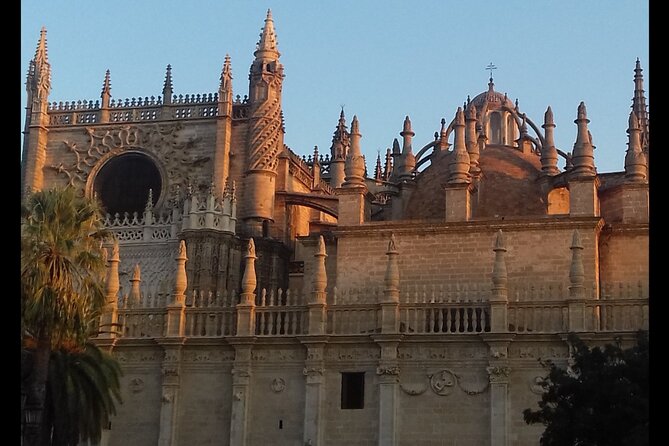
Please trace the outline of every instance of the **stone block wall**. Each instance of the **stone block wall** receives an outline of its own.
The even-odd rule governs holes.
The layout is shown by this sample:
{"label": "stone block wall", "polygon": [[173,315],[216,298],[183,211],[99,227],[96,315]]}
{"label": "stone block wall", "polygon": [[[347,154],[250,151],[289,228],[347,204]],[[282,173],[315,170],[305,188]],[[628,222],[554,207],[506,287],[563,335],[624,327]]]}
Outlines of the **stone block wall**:
{"label": "stone block wall", "polygon": [[530,283],[568,286],[571,257],[570,247],[574,228],[578,228],[584,245],[583,260],[585,271],[585,283],[589,285],[598,281],[599,267],[598,262],[597,219],[584,219],[578,225],[557,217],[552,219],[524,223],[520,221],[480,225],[471,224],[466,225],[396,224],[369,224],[358,228],[348,227],[333,231],[338,238],[337,286],[341,288],[354,287],[383,286],[387,259],[385,254],[391,233],[395,234],[399,263],[401,287],[466,284],[490,284],[494,254],[492,250],[495,233],[500,227],[503,231],[507,250],[506,259],[509,285]]}
{"label": "stone block wall", "polygon": [[118,348],[114,352],[120,363],[123,373],[121,380],[121,388],[123,404],[117,407],[117,415],[112,418],[111,432],[109,446],[145,445],[158,443],[160,424],[160,411],[162,394],[161,383],[161,370],[160,361],[163,352],[157,347],[148,348],[144,347],[128,347],[126,348]]}

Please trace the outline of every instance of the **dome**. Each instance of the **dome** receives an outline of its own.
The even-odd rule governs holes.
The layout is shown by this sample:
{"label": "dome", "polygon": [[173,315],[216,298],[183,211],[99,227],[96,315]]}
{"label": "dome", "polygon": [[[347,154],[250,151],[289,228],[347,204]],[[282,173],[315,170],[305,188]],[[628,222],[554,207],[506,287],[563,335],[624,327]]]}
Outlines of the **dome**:
{"label": "dome", "polygon": [[[523,152],[517,149],[496,145],[489,145],[480,153],[479,164],[483,174],[477,195],[478,202],[472,208],[472,218],[518,217],[544,215],[546,210],[539,187],[535,181],[541,172],[540,158],[536,154]],[[451,156],[450,152],[440,156],[417,177],[415,189],[407,205],[406,214],[408,219],[443,219],[445,215],[445,197],[442,184],[446,183],[448,176],[448,163]]]}
{"label": "dome", "polygon": [[488,86],[490,86],[488,90],[478,95],[471,100],[468,105],[474,105],[479,112],[487,100],[488,104],[488,108],[498,108],[504,105],[512,109],[514,108],[514,103],[504,94],[494,91],[494,84],[491,77]]}

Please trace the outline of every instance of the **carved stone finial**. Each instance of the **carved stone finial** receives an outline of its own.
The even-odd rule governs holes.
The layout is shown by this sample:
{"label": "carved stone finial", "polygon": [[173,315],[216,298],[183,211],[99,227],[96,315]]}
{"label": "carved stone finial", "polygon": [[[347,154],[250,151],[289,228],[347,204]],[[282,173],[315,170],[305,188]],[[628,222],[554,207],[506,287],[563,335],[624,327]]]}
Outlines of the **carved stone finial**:
{"label": "carved stone finial", "polygon": [[138,306],[141,300],[141,294],[140,290],[141,276],[140,267],[138,262],[133,269],[133,274],[131,280],[130,278],[131,285],[130,300],[131,306]]}
{"label": "carved stone finial", "polygon": [[177,263],[177,266],[175,275],[174,298],[174,303],[181,304],[185,303],[185,291],[187,287],[187,276],[185,266],[185,264],[188,259],[186,253],[186,245],[184,240],[180,240],[178,253],[175,259]]}
{"label": "carved stone finial", "polygon": [[109,257],[105,291],[106,291],[107,302],[116,307],[116,297],[120,288],[119,275],[119,265],[120,261],[119,256],[119,247],[118,240],[115,239],[113,244],[111,257]]}
{"label": "carved stone finial", "polygon": [[550,106],[548,106],[544,116],[544,125],[554,125],[554,119],[552,110]]}
{"label": "carved stone finial", "polygon": [[231,64],[231,59],[228,53],[225,56],[224,63],[220,79],[221,83],[221,89],[225,89],[227,87],[226,82],[227,80],[232,79]]}
{"label": "carved stone finial", "polygon": [[465,140],[465,133],[464,129],[465,125],[464,114],[462,108],[458,107],[455,118],[454,126],[455,130],[455,138],[453,151],[449,165],[449,183],[470,183],[470,176],[469,172],[470,168],[470,157],[467,151]]}
{"label": "carved stone finial", "polygon": [[256,258],[255,245],[253,238],[250,238],[247,247],[245,258]]}
{"label": "carved stone finial", "polygon": [[398,140],[395,138],[393,139],[392,149],[392,153],[395,154],[400,154],[401,152]]}
{"label": "carved stone finial", "polygon": [[403,130],[400,134],[400,136],[404,136],[406,134],[410,134],[410,136],[415,136],[415,132],[412,131],[411,122],[409,117],[407,114],[403,123]]}
{"label": "carved stone finial", "polygon": [[544,116],[544,123],[541,127],[545,129],[545,144],[541,151],[541,156],[542,174],[547,175],[555,175],[559,173],[559,170],[557,166],[558,156],[554,141],[554,130],[555,126],[554,122],[552,109],[549,105]]}
{"label": "carved stone finial", "polygon": [[112,251],[112,255],[110,259],[108,259],[112,262],[118,262],[120,261],[119,256],[119,245],[118,240],[115,239],[113,244]]}
{"label": "carved stone finial", "polygon": [[498,251],[502,251],[506,252],[505,242],[504,240],[503,233],[501,229],[499,229],[496,234],[495,241],[494,249],[492,249],[496,252]]}
{"label": "carved stone finial", "polygon": [[388,245],[387,253],[393,253],[397,252],[396,245],[396,240],[394,234],[395,233],[391,233],[390,239]]}
{"label": "carved stone finial", "polygon": [[319,256],[327,256],[326,251],[326,249],[324,239],[322,235],[319,235],[317,247],[317,251],[316,255]]}
{"label": "carved stone finial", "polygon": [[481,172],[479,165],[480,151],[476,132],[477,116],[476,112],[477,112],[475,105],[471,104],[467,109],[466,112],[465,141],[466,147],[470,160],[470,166],[469,171],[474,177],[478,177]]}
{"label": "carved stone finial", "polygon": [[103,99],[105,95],[110,96],[111,96],[111,90],[110,75],[110,71],[111,70],[107,69],[105,75],[103,83],[102,94]]}
{"label": "carved stone finial", "polygon": [[152,190],[153,189],[149,188],[147,200],[145,207],[145,212],[147,212],[152,211],[153,207],[153,195]]}
{"label": "carved stone finial", "polygon": [[47,31],[46,27],[43,26],[40,31],[40,37],[36,49],[35,55],[33,59],[36,64],[47,62],[48,64],[48,58],[47,39],[46,37]]}
{"label": "carved stone finial", "polygon": [[264,25],[260,35],[260,39],[257,44],[257,49],[254,54],[258,58],[268,53],[274,53],[278,58],[278,51],[277,42],[273,19],[270,8],[268,10]]}
{"label": "carved stone finial", "polygon": [[364,158],[361,152],[360,143],[361,136],[359,129],[359,122],[357,116],[354,115],[351,126],[350,139],[350,147],[345,160],[345,178],[344,187],[349,187],[364,186],[365,169],[366,169]]}
{"label": "carved stone finial", "polygon": [[27,85],[28,90],[32,92],[36,98],[46,101],[51,89],[50,76],[51,74],[50,65],[48,61],[48,56],[46,36],[46,28],[42,27],[34,58],[30,62],[30,66],[28,74]]}
{"label": "carved stone finial", "polygon": [[377,156],[374,174],[374,179],[377,181],[382,181],[383,179],[383,175],[382,164],[381,160],[380,151],[377,151]]}
{"label": "carved stone finial", "polygon": [[639,121],[634,111],[630,113],[628,132],[629,138],[628,147],[625,158],[625,173],[626,181],[631,182],[645,182],[647,175],[647,162],[646,157],[642,150],[641,143],[641,130],[639,125]]}
{"label": "carved stone finial", "polygon": [[245,295],[242,303],[248,304],[253,304],[253,296],[257,285],[255,267],[256,254],[255,249],[254,239],[250,237],[244,257],[246,261],[242,282],[242,294]]}
{"label": "carved stone finial", "polygon": [[403,144],[401,156],[398,161],[399,178],[406,181],[412,178],[416,163],[415,156],[412,151],[412,139],[415,134],[412,130],[409,116],[406,116],[403,125],[403,130],[400,135],[403,139]]}
{"label": "carved stone finial", "polygon": [[385,277],[385,291],[386,301],[391,302],[399,302],[399,296],[400,276],[398,260],[399,252],[397,251],[394,233],[391,234],[386,254],[388,258]]}
{"label": "carved stone finial", "polygon": [[578,129],[576,142],[574,143],[572,159],[573,166],[573,173],[579,176],[586,177],[591,177],[596,175],[594,159],[594,147],[592,143],[592,138],[588,129],[588,123],[586,107],[583,101],[578,105],[577,119],[574,121],[577,125]]}
{"label": "carved stone finial", "polygon": [[319,164],[319,153],[318,146],[316,145],[314,146],[313,157],[313,163],[315,164]]}
{"label": "carved stone finial", "polygon": [[166,72],[163,89],[163,104],[168,105],[172,103],[173,85],[171,71],[171,66],[169,63],[166,68]]}

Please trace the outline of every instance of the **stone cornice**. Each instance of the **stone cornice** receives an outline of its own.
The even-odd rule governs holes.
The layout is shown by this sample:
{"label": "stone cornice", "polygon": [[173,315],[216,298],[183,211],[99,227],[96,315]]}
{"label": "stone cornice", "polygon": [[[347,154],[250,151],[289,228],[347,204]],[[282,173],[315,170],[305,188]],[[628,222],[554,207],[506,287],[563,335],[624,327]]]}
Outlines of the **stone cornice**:
{"label": "stone cornice", "polygon": [[649,235],[649,223],[606,223],[602,228],[602,234],[622,234],[629,235],[627,234],[638,235]]}
{"label": "stone cornice", "polygon": [[494,232],[500,229],[506,232],[536,230],[536,231],[553,230],[593,229],[600,230],[605,223],[601,217],[566,217],[553,217],[530,219],[502,220],[497,219],[491,220],[474,220],[463,222],[450,222],[431,220],[423,220],[396,222],[367,222],[363,225],[341,226],[331,231],[336,236],[353,236],[366,237],[370,235],[389,237],[391,232],[397,235],[412,234],[432,234],[466,232],[482,232],[487,233]]}

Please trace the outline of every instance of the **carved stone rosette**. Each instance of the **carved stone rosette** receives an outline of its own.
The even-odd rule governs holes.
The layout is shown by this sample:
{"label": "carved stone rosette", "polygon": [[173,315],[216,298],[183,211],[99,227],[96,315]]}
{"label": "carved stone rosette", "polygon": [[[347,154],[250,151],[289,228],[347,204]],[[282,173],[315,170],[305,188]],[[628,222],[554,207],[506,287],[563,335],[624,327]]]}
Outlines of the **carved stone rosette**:
{"label": "carved stone rosette", "polygon": [[280,393],[285,390],[286,386],[286,383],[284,379],[280,377],[273,379],[270,385],[270,389],[275,393]]}
{"label": "carved stone rosette", "polygon": [[437,395],[444,396],[450,395],[453,391],[457,383],[457,378],[454,373],[448,370],[444,369],[433,374],[429,375],[430,383],[431,388]]}

